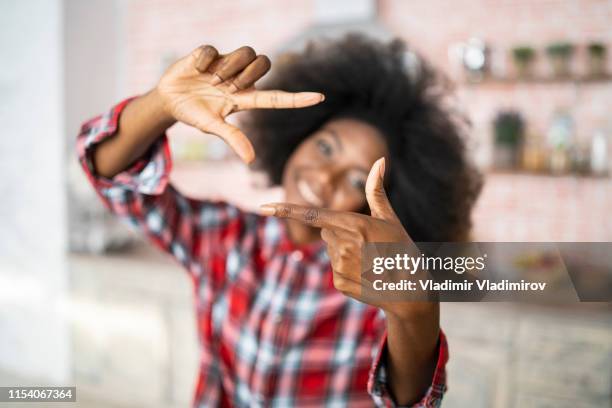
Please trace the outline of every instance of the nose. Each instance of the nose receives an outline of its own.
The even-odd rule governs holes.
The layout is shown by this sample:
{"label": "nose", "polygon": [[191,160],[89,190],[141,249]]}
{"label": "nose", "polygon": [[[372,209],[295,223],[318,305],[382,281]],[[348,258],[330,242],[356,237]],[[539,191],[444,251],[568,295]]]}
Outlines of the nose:
{"label": "nose", "polygon": [[323,199],[326,204],[330,203],[335,190],[337,186],[336,185],[341,176],[342,172],[340,169],[335,168],[335,166],[322,166],[318,168],[314,173],[317,186],[315,187],[318,191],[315,192]]}

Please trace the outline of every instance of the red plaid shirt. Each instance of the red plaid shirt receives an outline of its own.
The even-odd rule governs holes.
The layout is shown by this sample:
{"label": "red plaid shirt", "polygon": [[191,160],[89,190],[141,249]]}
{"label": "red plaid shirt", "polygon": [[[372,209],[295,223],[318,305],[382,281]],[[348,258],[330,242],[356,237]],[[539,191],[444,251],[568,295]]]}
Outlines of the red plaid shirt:
{"label": "red plaid shirt", "polygon": [[[385,317],[381,310],[345,296],[334,288],[329,260],[323,242],[302,246],[291,243],[282,220],[246,212],[224,202],[199,201],[187,198],[167,183],[172,161],[165,135],[153,146],[148,156],[111,180],[97,176],[91,167],[91,152],[95,145],[114,135],[126,100],[83,125],[77,144],[79,159],[89,179],[107,207],[163,250],[175,257],[186,269],[193,283],[199,338],[201,344],[200,367],[193,403],[193,407],[234,406],[273,406],[350,407],[395,406],[387,391],[385,366],[386,340]],[[449,356],[444,335],[440,333],[438,361],[431,386],[416,407],[438,407],[445,389],[445,365]]]}

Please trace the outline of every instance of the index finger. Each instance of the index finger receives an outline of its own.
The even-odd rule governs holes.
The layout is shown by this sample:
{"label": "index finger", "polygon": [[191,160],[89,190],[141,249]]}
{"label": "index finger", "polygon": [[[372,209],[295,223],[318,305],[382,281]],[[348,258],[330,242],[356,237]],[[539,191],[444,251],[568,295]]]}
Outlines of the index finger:
{"label": "index finger", "polygon": [[263,205],[259,208],[262,215],[268,215],[281,218],[292,219],[317,228],[340,229],[350,230],[355,229],[363,223],[363,215],[355,213],[343,212],[319,208],[308,207],[287,203],[273,203]]}
{"label": "index finger", "polygon": [[237,110],[256,109],[272,109],[295,108],[301,108],[311,106],[320,103],[325,99],[323,94],[316,92],[299,92],[295,93],[276,90],[270,90],[262,91],[255,90],[234,94],[232,98],[237,107]]}

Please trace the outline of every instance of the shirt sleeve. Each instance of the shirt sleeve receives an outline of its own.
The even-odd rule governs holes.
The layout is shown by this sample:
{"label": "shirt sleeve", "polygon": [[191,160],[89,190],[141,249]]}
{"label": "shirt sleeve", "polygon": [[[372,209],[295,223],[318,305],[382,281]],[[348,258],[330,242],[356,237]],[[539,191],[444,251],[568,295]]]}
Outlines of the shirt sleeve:
{"label": "shirt sleeve", "polygon": [[92,153],[96,145],[115,136],[122,111],[133,98],[129,98],[119,103],[107,112],[84,123],[79,133],[76,145],[79,161],[89,180],[106,207],[123,221],[143,235],[164,251],[175,257],[190,273],[198,275],[209,262],[202,262],[203,258],[217,257],[219,262],[228,248],[236,243],[243,214],[239,209],[224,202],[202,201],[186,198],[169,183],[169,175],[172,165],[169,145],[166,135],[160,135],[159,139],[142,158],[128,168],[111,179],[102,177],[96,173],[92,164]]}
{"label": "shirt sleeve", "polygon": [[[368,391],[372,397],[377,407],[399,407],[394,401],[388,392],[387,369],[385,361],[383,357],[387,351],[387,332],[385,331],[378,347],[378,353],[372,366],[368,382]],[[444,333],[440,331],[438,343],[438,357],[435,370],[433,376],[432,383],[421,400],[412,406],[412,408],[437,408],[441,406],[443,396],[446,391],[446,373],[445,369],[448,358],[448,346]]]}

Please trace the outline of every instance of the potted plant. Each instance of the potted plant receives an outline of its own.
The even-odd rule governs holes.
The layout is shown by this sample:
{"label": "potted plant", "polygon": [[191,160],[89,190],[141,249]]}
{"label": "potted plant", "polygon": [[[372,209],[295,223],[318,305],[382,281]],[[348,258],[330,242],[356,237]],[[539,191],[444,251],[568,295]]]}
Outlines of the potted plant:
{"label": "potted plant", "polygon": [[524,121],[520,113],[510,110],[499,112],[496,116],[493,123],[494,139],[494,157],[495,167],[502,169],[511,169],[517,167],[519,148],[522,142],[525,129]]}
{"label": "potted plant", "polygon": [[589,74],[594,77],[600,77],[606,75],[606,57],[607,51],[606,46],[602,43],[594,42],[587,45],[588,56]]}
{"label": "potted plant", "polygon": [[547,54],[550,60],[553,72],[556,77],[567,77],[570,73],[570,62],[574,51],[574,47],[572,44],[565,42],[557,42],[549,45],[546,49]]}
{"label": "potted plant", "polygon": [[532,47],[526,46],[521,46],[513,48],[512,53],[516,68],[518,76],[521,78],[527,78],[532,76],[532,69],[533,61],[535,58],[535,51]]}

